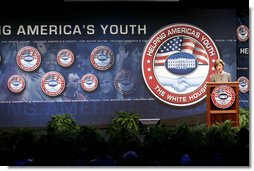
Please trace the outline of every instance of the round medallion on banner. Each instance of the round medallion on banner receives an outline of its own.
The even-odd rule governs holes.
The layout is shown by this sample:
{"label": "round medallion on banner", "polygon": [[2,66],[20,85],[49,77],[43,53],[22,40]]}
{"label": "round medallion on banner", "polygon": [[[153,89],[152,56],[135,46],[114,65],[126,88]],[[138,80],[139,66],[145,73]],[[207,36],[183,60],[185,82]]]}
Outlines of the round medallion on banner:
{"label": "round medallion on banner", "polygon": [[249,90],[250,85],[249,82],[248,78],[247,78],[243,76],[242,76],[238,78],[239,86],[239,91],[242,93],[247,93]]}
{"label": "round medallion on banner", "polygon": [[81,87],[86,91],[91,92],[95,90],[98,86],[98,80],[96,76],[92,74],[87,74],[83,76],[81,80]]}
{"label": "round medallion on banner", "polygon": [[49,96],[53,96],[52,97],[60,95],[64,90],[65,88],[65,80],[63,76],[58,72],[54,71],[49,71],[51,72],[48,72],[42,77],[41,82],[41,88],[44,93]]}
{"label": "round medallion on banner", "polygon": [[11,92],[15,93],[19,93],[23,91],[25,87],[25,81],[23,77],[19,75],[13,75],[8,79],[7,86],[8,84],[8,88]]}
{"label": "round medallion on banner", "polygon": [[65,67],[70,67],[74,62],[75,57],[74,56],[73,52],[68,49],[63,49],[59,51],[57,55],[57,61],[60,66]]}
{"label": "round medallion on banner", "polygon": [[121,70],[116,76],[114,80],[114,85],[117,91],[123,95],[128,95],[133,93],[136,89],[138,85],[136,84],[138,83],[136,75],[134,72],[125,70]]}
{"label": "round medallion on banner", "polygon": [[16,59],[17,64],[21,70],[29,72],[36,70],[39,66],[41,62],[41,56],[39,52],[36,48],[30,46],[26,46],[19,50],[17,54]]}
{"label": "round medallion on banner", "polygon": [[108,47],[104,46],[99,46],[95,48],[94,48],[92,52],[91,51],[90,59],[91,63],[96,69],[101,70],[108,70],[114,63],[115,58],[114,55],[113,51]]}
{"label": "round medallion on banner", "polygon": [[235,100],[235,93],[233,89],[230,86],[226,85],[220,85],[216,87],[215,87],[212,92],[211,97],[213,104],[217,107],[221,109],[225,109],[231,107]]}
{"label": "round medallion on banner", "polygon": [[239,41],[243,42],[248,40],[249,38],[249,31],[248,27],[244,25],[240,25],[237,29],[237,37]]}
{"label": "round medallion on banner", "polygon": [[206,97],[206,82],[210,82],[210,75],[216,72],[213,65],[214,61],[220,58],[216,45],[210,37],[202,30],[194,26],[187,24],[172,24],[174,25],[169,25],[157,31],[149,40],[144,49],[142,60],[142,72],[146,85],[155,97],[167,104],[175,106],[189,106],[197,103]]}

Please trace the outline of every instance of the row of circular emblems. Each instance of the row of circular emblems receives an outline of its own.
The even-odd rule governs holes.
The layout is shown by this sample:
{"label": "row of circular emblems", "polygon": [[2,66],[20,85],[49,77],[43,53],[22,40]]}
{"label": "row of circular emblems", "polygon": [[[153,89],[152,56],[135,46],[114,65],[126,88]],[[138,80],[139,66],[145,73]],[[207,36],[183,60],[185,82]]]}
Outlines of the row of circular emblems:
{"label": "row of circular emblems", "polygon": [[[49,71],[51,72],[48,72],[42,77],[41,82],[41,89],[46,95],[54,97],[59,95],[64,91],[65,87],[65,80],[63,76],[59,72],[53,71]],[[19,93],[23,91],[25,87],[25,80],[22,76],[18,75],[12,75],[8,80],[8,82],[7,82],[9,90],[14,93]],[[81,86],[85,91],[89,91],[89,92],[94,90],[97,88],[98,82],[97,77],[92,74],[87,74],[83,76],[81,82]]]}
{"label": "row of circular emblems", "polygon": [[[65,87],[65,80],[63,76],[63,75],[58,72],[54,71],[49,71],[51,72],[48,72],[42,77],[41,82],[41,89],[46,95],[54,97],[59,95],[64,91]],[[122,70],[116,76],[114,80],[114,85],[117,91],[123,95],[127,95],[132,93],[136,90],[137,86],[137,78],[134,73],[130,71]],[[11,92],[15,93],[19,93],[23,91],[25,87],[25,80],[22,76],[18,75],[12,75],[8,80],[8,87]],[[98,86],[98,81],[97,77],[93,74],[85,74],[81,79],[81,86],[85,91],[90,92],[94,91]]]}
{"label": "row of circular emblems", "polygon": [[210,75],[216,72],[213,65],[214,61],[220,58],[216,45],[210,37],[202,30],[192,25],[179,23],[181,24],[174,24],[166,26],[156,32],[149,40],[144,49],[142,60],[142,69],[143,77],[148,88],[157,98],[165,103],[175,106],[189,106],[197,103],[206,97],[206,82],[210,82]]}
{"label": "row of circular emblems", "polygon": [[[21,70],[29,72],[31,72],[35,70],[40,66],[41,62],[41,55],[39,51],[35,48],[30,46],[27,46],[20,49],[17,54],[16,59],[17,64]],[[74,54],[68,49],[63,49],[59,51],[57,55],[57,61],[60,66],[65,67],[70,67],[74,62]]]}
{"label": "row of circular emblems", "polygon": [[[41,89],[46,95],[54,97],[59,95],[64,91],[65,87],[65,80],[63,76],[63,75],[58,72],[54,71],[49,71],[51,72],[48,72],[42,77],[41,82]],[[18,75],[12,75],[8,80],[8,87],[11,92],[15,93],[19,93],[23,91],[25,87],[25,80],[22,76]],[[97,77],[92,74],[87,74],[83,76],[81,82],[81,87],[86,91],[92,91],[96,89],[97,88],[98,82]]]}
{"label": "row of circular emblems", "polygon": [[[31,72],[37,69],[39,66],[41,62],[41,56],[39,51],[35,48],[30,46],[26,46],[19,50],[17,54],[16,61],[20,69],[24,71]],[[107,70],[112,67],[114,63],[114,59],[115,59],[113,51],[108,47],[104,46],[99,46],[95,48],[94,48],[92,52],[91,51],[90,59],[91,63],[96,69],[101,70]],[[74,62],[75,58],[73,52],[67,49],[63,49],[58,52],[57,57],[57,61],[60,66],[65,67],[70,67]]]}
{"label": "row of circular emblems", "polygon": [[[57,96],[61,94],[65,88],[65,80],[63,76],[60,73],[53,71],[46,73],[43,77],[41,81],[41,88],[44,93],[49,96]],[[96,76],[92,74],[86,74],[82,77],[81,82],[81,86],[85,91],[90,92],[94,91],[97,87],[98,85],[98,80]]]}
{"label": "row of circular emblems", "polygon": [[[138,81],[136,76],[133,72],[125,70],[123,70],[119,72],[114,79],[114,86],[119,93],[123,95],[128,95],[133,93],[136,89],[138,85]],[[81,87],[86,91],[91,92],[95,90],[98,86],[99,82],[97,78],[94,74],[87,74],[83,76],[81,80]]]}
{"label": "row of circular emblems", "polygon": [[[123,95],[127,95],[131,94],[136,90],[138,83],[136,75],[133,72],[125,70],[123,70],[119,72],[114,79],[114,86],[119,93]],[[89,92],[93,91],[97,88],[98,84],[98,80],[96,76],[92,74],[87,74],[83,76],[81,80],[81,85],[84,90]]]}

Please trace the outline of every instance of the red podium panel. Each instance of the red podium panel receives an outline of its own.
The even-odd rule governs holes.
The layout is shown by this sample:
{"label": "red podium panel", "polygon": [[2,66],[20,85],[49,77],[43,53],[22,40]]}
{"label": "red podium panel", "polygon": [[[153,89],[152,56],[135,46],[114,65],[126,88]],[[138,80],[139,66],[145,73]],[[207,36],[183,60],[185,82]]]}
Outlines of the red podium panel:
{"label": "red podium panel", "polygon": [[207,126],[211,126],[212,124],[224,122],[226,120],[231,120],[233,125],[231,126],[239,126],[239,82],[208,82],[207,85],[207,97],[206,101],[207,105]]}

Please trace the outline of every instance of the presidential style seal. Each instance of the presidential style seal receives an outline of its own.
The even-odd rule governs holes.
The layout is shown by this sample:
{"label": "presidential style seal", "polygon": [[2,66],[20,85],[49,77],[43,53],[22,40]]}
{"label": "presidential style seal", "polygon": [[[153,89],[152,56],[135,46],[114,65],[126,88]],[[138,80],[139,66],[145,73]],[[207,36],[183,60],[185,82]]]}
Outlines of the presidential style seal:
{"label": "presidential style seal", "polygon": [[244,42],[248,40],[249,38],[249,31],[248,27],[244,25],[240,25],[237,29],[237,39],[242,42]]}
{"label": "presidential style seal", "polygon": [[225,109],[231,107],[235,100],[235,93],[233,89],[230,86],[226,85],[219,85],[214,88],[211,94],[211,98],[214,105],[219,108],[221,109]]}
{"label": "presidential style seal", "polygon": [[19,93],[23,91],[25,87],[25,80],[22,76],[18,75],[12,75],[8,80],[7,85],[9,90],[14,93]]}
{"label": "presidential style seal", "polygon": [[52,97],[60,95],[64,90],[65,88],[65,80],[63,76],[58,72],[54,71],[49,71],[51,72],[48,72],[42,77],[41,82],[41,88],[44,93],[49,96],[53,96]]}
{"label": "presidential style seal", "polygon": [[249,91],[249,87],[250,87],[249,81],[247,77],[242,76],[240,77],[239,77],[237,81],[239,82],[239,91],[242,93],[247,93]]}
{"label": "presidential style seal", "polygon": [[94,91],[98,86],[98,80],[96,76],[92,74],[86,74],[82,77],[81,82],[81,86],[85,91],[90,92]]}
{"label": "presidential style seal", "polygon": [[107,69],[111,68],[114,63],[115,57],[113,52],[109,47],[105,46],[99,46],[95,48],[94,48],[92,52],[91,51],[90,59],[91,63],[96,69],[101,70],[109,70]]}
{"label": "presidential style seal", "polygon": [[216,72],[213,65],[214,61],[220,58],[216,45],[210,37],[202,30],[194,26],[187,24],[171,24],[157,31],[149,40],[144,49],[142,60],[142,72],[145,83],[155,97],[167,104],[175,106],[189,106],[197,103],[206,97],[206,82],[210,82],[210,75]]}
{"label": "presidential style seal", "polygon": [[75,57],[74,56],[73,52],[68,49],[63,49],[59,51],[57,55],[57,62],[60,66],[65,67],[70,67],[74,62]]}
{"label": "presidential style seal", "polygon": [[114,85],[117,91],[123,95],[128,95],[133,93],[136,89],[138,85],[137,84],[137,78],[134,72],[126,70],[123,70],[119,72],[114,79]]}
{"label": "presidential style seal", "polygon": [[17,54],[16,59],[17,64],[21,70],[29,72],[31,72],[37,69],[39,66],[41,62],[41,56],[39,52],[36,48],[30,46],[26,46],[19,50]]}

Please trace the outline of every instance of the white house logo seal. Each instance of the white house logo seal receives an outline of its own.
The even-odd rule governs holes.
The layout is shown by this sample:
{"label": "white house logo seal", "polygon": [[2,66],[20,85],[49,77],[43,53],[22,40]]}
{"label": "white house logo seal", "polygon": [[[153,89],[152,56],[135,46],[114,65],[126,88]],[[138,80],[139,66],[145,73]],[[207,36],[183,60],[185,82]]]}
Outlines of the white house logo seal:
{"label": "white house logo seal", "polygon": [[82,77],[81,82],[81,86],[85,91],[90,92],[94,91],[98,86],[98,80],[96,76],[92,74],[86,74]]}
{"label": "white house logo seal", "polygon": [[136,89],[138,85],[137,85],[138,83],[137,78],[134,72],[126,70],[121,70],[116,76],[114,80],[114,85],[117,91],[122,94],[124,95],[128,95],[133,93]]}
{"label": "white house logo seal", "polygon": [[55,71],[52,71],[48,72],[42,77],[41,82],[41,88],[44,93],[49,96],[53,96],[52,97],[60,95],[64,90],[65,88],[65,80],[63,76],[59,73]]}
{"label": "white house logo seal", "polygon": [[63,49],[59,51],[57,55],[57,61],[60,66],[65,67],[70,67],[74,62],[74,54],[68,49]]}
{"label": "white house logo seal", "polygon": [[249,38],[249,31],[248,27],[244,25],[240,25],[237,29],[237,37],[239,41],[244,42],[248,40]]}
{"label": "white house logo seal", "polygon": [[226,85],[219,85],[214,88],[211,94],[211,98],[214,105],[219,108],[221,109],[225,109],[231,107],[235,100],[235,93],[233,89],[230,86]]}
{"label": "white house logo seal", "polygon": [[239,82],[239,91],[242,93],[247,93],[249,90],[250,86],[248,78],[247,78],[243,76],[239,77],[237,81]]}
{"label": "white house logo seal", "polygon": [[99,46],[95,48],[94,48],[92,52],[91,51],[90,59],[91,63],[96,69],[101,70],[108,70],[114,63],[115,58],[114,55],[113,51],[108,47],[106,46]]}
{"label": "white house logo seal", "polygon": [[156,32],[149,40],[144,49],[142,60],[142,71],[145,82],[150,91],[160,100],[170,105],[177,106],[189,106],[199,102],[206,97],[206,82],[210,82],[210,75],[216,72],[213,66],[214,61],[220,57],[218,51],[213,41],[205,32],[198,28],[187,24],[173,24],[165,27]]}
{"label": "white house logo seal", "polygon": [[11,92],[15,93],[19,93],[23,91],[25,87],[25,81],[23,77],[19,75],[13,75],[8,79],[7,86],[8,84],[8,88]]}
{"label": "white house logo seal", "polygon": [[39,66],[41,62],[41,56],[39,52],[36,48],[30,46],[26,46],[19,50],[17,54],[16,59],[17,64],[21,70],[29,72],[36,70]]}

